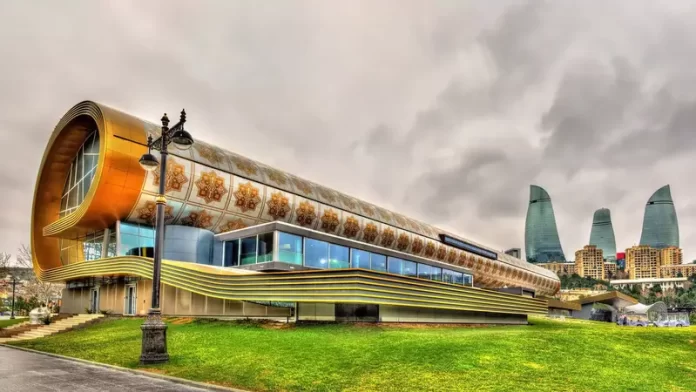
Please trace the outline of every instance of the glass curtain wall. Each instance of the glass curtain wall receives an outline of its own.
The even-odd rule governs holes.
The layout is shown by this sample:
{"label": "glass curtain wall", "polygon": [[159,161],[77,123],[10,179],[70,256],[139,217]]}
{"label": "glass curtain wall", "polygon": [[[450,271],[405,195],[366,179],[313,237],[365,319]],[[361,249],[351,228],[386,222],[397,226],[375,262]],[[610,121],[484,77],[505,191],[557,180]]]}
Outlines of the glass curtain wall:
{"label": "glass curtain wall", "polygon": [[154,257],[154,249],[155,231],[153,227],[139,224],[120,222],[119,226],[120,234],[120,244],[119,255],[139,256],[148,257]]}
{"label": "glass curtain wall", "polygon": [[68,238],[60,238],[60,256],[62,264],[68,264],[81,261],[87,261],[116,256],[115,231],[111,229],[111,233],[107,239],[107,253],[103,255],[104,240],[104,230],[96,231],[88,234],[84,236],[72,239]]}
{"label": "glass curtain wall", "polygon": [[72,162],[63,190],[61,200],[60,217],[65,216],[76,210],[83,201],[89,190],[96,171],[99,156],[99,134],[95,129],[89,135],[81,147]]}
{"label": "glass curtain wall", "polygon": [[224,252],[222,265],[226,267],[231,267],[243,265],[248,265],[266,262],[273,261],[273,249],[274,237],[273,232],[237,239],[225,241],[223,251]]}
{"label": "glass curtain wall", "polygon": [[367,251],[361,249],[351,248],[319,240],[282,232],[278,232],[279,244],[278,257],[279,261],[296,264],[319,269],[333,269],[360,268],[406,276],[470,286],[473,282],[472,276],[464,273],[394,257],[388,257],[384,255]]}

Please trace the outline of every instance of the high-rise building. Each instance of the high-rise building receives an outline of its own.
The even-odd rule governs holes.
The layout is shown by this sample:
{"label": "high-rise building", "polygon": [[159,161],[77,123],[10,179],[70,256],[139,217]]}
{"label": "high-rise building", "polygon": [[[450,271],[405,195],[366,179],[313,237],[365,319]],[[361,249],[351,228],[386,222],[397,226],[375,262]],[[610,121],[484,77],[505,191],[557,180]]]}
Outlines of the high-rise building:
{"label": "high-rise building", "polygon": [[602,249],[599,248],[593,245],[586,245],[580,250],[576,251],[575,255],[576,273],[581,276],[601,280],[605,279],[604,268],[604,259]]}
{"label": "high-rise building", "polygon": [[645,209],[640,245],[646,245],[654,248],[679,247],[679,233],[677,217],[673,202],[669,185],[665,185],[654,193],[647,202]]}
{"label": "high-rise building", "polygon": [[661,276],[660,266],[661,262],[661,250],[644,245],[640,245],[626,249],[626,268],[629,272],[629,279],[660,278]]}
{"label": "high-rise building", "polygon": [[683,257],[681,248],[675,247],[668,247],[661,250],[661,265],[678,265],[682,264]]}
{"label": "high-rise building", "polygon": [[615,262],[616,260],[616,244],[614,232],[609,209],[603,208],[595,211],[594,213],[589,244],[593,245],[602,250],[606,261]]}
{"label": "high-rise building", "polygon": [[525,246],[526,260],[532,263],[565,262],[566,260],[560,242],[558,233],[551,199],[547,192],[540,186],[530,185],[530,199],[526,218],[525,231]]}

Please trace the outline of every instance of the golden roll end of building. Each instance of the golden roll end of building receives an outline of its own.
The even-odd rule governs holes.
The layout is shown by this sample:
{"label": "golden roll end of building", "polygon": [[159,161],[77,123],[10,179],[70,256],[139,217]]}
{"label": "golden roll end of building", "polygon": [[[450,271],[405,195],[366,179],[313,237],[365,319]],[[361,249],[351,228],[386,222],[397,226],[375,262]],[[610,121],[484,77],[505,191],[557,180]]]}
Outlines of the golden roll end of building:
{"label": "golden roll end of building", "polygon": [[[60,267],[60,237],[74,237],[104,227],[113,222],[126,217],[135,205],[145,178],[145,171],[139,166],[138,159],[146,150],[146,135],[143,122],[135,117],[91,101],[84,101],[71,108],[60,120],[48,141],[37,178],[32,209],[31,234],[31,244],[34,270],[39,277],[44,270]],[[78,188],[74,193],[82,199],[75,209],[61,216],[64,189],[69,180],[73,160],[93,132],[98,135],[98,160],[88,189]],[[68,193],[68,203],[73,195]]]}

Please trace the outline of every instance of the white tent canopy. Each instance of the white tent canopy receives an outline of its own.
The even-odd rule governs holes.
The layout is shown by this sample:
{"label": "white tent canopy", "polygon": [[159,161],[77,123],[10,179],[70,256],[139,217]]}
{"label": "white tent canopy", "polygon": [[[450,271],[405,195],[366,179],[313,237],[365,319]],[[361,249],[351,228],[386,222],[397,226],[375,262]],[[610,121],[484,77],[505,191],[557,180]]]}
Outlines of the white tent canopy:
{"label": "white tent canopy", "polygon": [[650,305],[647,305],[639,303],[637,304],[628,306],[624,308],[624,312],[628,314],[633,314],[646,315],[650,312],[667,313],[667,307],[664,302],[660,301]]}

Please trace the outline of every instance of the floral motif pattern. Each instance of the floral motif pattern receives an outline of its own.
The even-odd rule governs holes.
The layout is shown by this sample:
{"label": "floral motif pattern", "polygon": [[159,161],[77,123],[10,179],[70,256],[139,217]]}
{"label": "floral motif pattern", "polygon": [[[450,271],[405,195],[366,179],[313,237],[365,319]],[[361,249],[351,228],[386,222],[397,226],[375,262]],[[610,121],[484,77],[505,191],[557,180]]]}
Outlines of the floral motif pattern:
{"label": "floral motif pattern", "polygon": [[454,249],[449,249],[447,255],[447,260],[449,263],[453,263],[456,261],[457,257],[457,251]]}
{"label": "floral motif pattern", "polygon": [[[149,224],[154,226],[156,222],[156,208],[157,204],[153,201],[146,201],[143,207],[137,209],[136,212],[138,215],[138,219],[144,220]],[[171,220],[173,217],[173,207],[169,205],[165,205],[164,209],[165,213],[165,217],[164,218],[165,222]]]}
{"label": "floral motif pattern", "polygon": [[409,236],[405,233],[401,232],[399,236],[397,242],[397,249],[400,251],[406,251],[410,243],[410,241]]}
{"label": "floral motif pattern", "polygon": [[368,243],[373,243],[376,239],[378,235],[378,231],[377,226],[373,223],[367,223],[363,231],[363,240]]}
{"label": "floral motif pattern", "polygon": [[440,260],[444,260],[446,256],[447,252],[447,249],[445,245],[439,245],[437,252],[437,259]]}
{"label": "floral motif pattern", "polygon": [[377,210],[380,216],[384,221],[389,222],[391,221],[391,214],[386,210],[381,208],[377,208]]}
{"label": "floral motif pattern", "polygon": [[368,204],[364,202],[360,201],[360,204],[361,208],[365,214],[371,217],[373,217],[375,213],[373,207]]}
{"label": "floral motif pattern", "polygon": [[335,231],[340,223],[337,212],[332,209],[326,209],[321,219],[321,226],[322,230],[329,232],[335,232]]}
{"label": "floral motif pattern", "polygon": [[415,239],[414,237],[413,244],[411,249],[412,253],[417,255],[421,253],[424,247],[424,241],[420,237],[416,237]]}
{"label": "floral motif pattern", "polygon": [[393,214],[393,216],[398,225],[399,225],[403,228],[407,228],[407,224],[405,218],[398,214]]}
{"label": "floral motif pattern", "polygon": [[435,253],[436,248],[434,243],[432,241],[428,241],[425,247],[425,254],[423,254],[427,257],[432,257]]}
{"label": "floral motif pattern", "polygon": [[346,220],[343,226],[343,235],[348,238],[352,238],[356,237],[360,230],[360,225],[358,219],[350,215]]}
{"label": "floral motif pattern", "polygon": [[306,195],[310,195],[312,194],[312,190],[311,186],[308,182],[298,178],[293,178],[293,182],[296,188]]}
{"label": "floral motif pattern", "polygon": [[287,177],[281,172],[277,170],[270,168],[264,168],[264,170],[268,179],[279,185],[283,186],[287,184]]}
{"label": "floral motif pattern", "polygon": [[323,187],[317,187],[317,189],[321,197],[327,201],[331,203],[335,203],[336,201],[336,197],[334,192]]}
{"label": "floral motif pattern", "polygon": [[[185,166],[174,159],[170,157],[167,162],[167,169],[165,183],[165,193],[172,191],[181,191],[184,184],[186,184],[189,180],[185,174]],[[155,186],[159,186],[160,182],[159,168],[153,172],[153,182]]]}
{"label": "floral motif pattern", "polygon": [[242,229],[247,227],[247,226],[241,218],[237,218],[235,219],[230,219],[224,224],[219,227],[219,232],[225,232],[237,230]]}
{"label": "floral motif pattern", "polygon": [[317,217],[314,206],[308,201],[302,201],[299,205],[295,212],[296,212],[296,222],[303,226],[311,226],[316,218]]}
{"label": "floral motif pattern", "polygon": [[214,165],[218,165],[222,163],[224,159],[223,155],[218,151],[210,146],[204,144],[199,142],[194,143],[194,147],[200,156],[208,161]]}
{"label": "floral motif pattern", "polygon": [[393,229],[389,228],[385,228],[382,232],[381,240],[380,242],[381,246],[385,247],[386,248],[390,248],[394,242],[396,238],[395,232]]}
{"label": "floral motif pattern", "polygon": [[196,187],[198,188],[197,195],[208,203],[215,202],[221,202],[224,195],[228,193],[228,191],[225,187],[225,179],[217,175],[215,171],[212,170],[208,172],[202,172],[200,178],[195,183]]}
{"label": "floral motif pattern", "polygon": [[280,192],[273,192],[270,199],[269,204],[268,214],[275,220],[281,220],[286,218],[288,213],[290,213],[291,209],[289,202],[289,198]]}
{"label": "floral motif pattern", "polygon": [[181,219],[181,224],[185,226],[190,226],[194,227],[207,229],[211,227],[213,223],[212,220],[213,216],[209,214],[206,210],[202,209],[197,211],[191,211],[188,216]]}
{"label": "floral motif pattern", "polygon": [[345,195],[341,194],[339,194],[339,196],[344,205],[349,209],[352,210],[356,209],[357,205],[354,199]]}
{"label": "floral motif pattern", "polygon": [[254,176],[258,174],[258,166],[252,161],[242,157],[235,155],[230,155],[230,159],[235,165],[239,170],[245,173],[250,176]]}
{"label": "floral motif pattern", "polygon": [[254,211],[258,205],[261,201],[259,194],[259,189],[253,186],[252,182],[248,182],[239,185],[234,193],[235,200],[235,206],[241,209],[241,212]]}

